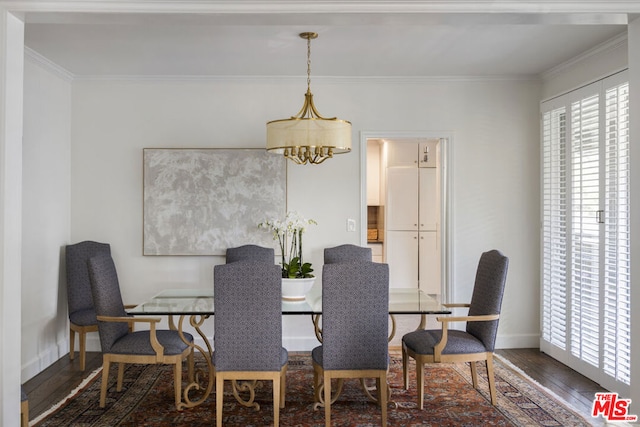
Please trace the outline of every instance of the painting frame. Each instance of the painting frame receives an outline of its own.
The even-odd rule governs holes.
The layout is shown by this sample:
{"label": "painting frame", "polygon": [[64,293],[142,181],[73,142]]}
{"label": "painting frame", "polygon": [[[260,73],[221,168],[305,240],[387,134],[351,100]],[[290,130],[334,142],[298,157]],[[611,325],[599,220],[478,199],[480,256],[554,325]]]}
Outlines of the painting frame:
{"label": "painting frame", "polygon": [[263,149],[245,148],[143,148],[143,256],[183,256],[224,255],[228,247],[252,244],[275,248],[277,244],[271,233],[258,228],[258,224],[268,219],[281,218],[286,214],[287,194],[287,166],[285,157],[272,155]]}

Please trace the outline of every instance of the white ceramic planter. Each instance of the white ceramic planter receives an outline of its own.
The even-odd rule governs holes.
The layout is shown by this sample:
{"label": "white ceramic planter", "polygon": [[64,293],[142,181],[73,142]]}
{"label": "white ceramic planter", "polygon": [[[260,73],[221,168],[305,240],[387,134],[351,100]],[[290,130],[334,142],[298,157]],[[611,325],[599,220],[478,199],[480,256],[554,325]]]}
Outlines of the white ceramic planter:
{"label": "white ceramic planter", "polygon": [[282,278],[282,298],[285,300],[289,300],[293,301],[304,300],[306,295],[313,285],[315,281],[315,277],[310,278]]}

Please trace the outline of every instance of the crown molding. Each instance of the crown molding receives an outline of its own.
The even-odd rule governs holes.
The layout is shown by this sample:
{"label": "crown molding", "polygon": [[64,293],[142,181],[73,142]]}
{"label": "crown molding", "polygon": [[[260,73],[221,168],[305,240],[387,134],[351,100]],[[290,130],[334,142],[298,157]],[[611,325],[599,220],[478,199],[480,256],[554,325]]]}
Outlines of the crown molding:
{"label": "crown molding", "polygon": [[598,1],[580,0],[566,0],[562,1],[548,0],[541,1],[491,0],[462,1],[457,0],[371,1],[348,0],[282,1],[258,0],[214,0],[210,1],[198,0],[79,0],[71,1],[49,0],[1,0],[0,5],[10,11],[27,12],[82,12],[105,13],[329,13],[518,13],[532,14],[565,13],[640,13],[640,3],[636,0]]}
{"label": "crown molding", "polygon": [[547,80],[584,61],[591,57],[596,56],[604,52],[618,48],[627,42],[628,37],[626,32],[609,40],[586,51],[581,54],[542,73],[539,76],[541,80]]}
{"label": "crown molding", "polygon": [[[539,76],[512,76],[507,75],[503,76],[329,76],[314,76],[314,83],[349,84],[367,83],[386,84],[421,84],[439,82],[493,82],[516,81],[540,81]],[[200,82],[265,82],[296,83],[304,81],[304,76],[239,76],[235,75],[217,76],[161,75],[75,75],[72,80],[79,82],[85,81],[134,82],[162,82],[166,83],[173,82],[179,83]]]}
{"label": "crown molding", "polygon": [[25,58],[58,76],[59,77],[68,82],[73,82],[76,78],[74,74],[57,64],[30,48],[25,46],[24,48]]}

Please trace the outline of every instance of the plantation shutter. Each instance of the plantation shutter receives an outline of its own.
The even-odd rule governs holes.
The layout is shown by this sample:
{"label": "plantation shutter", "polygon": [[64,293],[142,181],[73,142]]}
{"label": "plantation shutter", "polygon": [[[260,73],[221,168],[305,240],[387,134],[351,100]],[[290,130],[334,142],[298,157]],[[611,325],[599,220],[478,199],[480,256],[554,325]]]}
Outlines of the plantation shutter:
{"label": "plantation shutter", "polygon": [[597,94],[571,103],[571,185],[572,191],[571,206],[571,228],[572,232],[571,247],[572,260],[571,271],[571,354],[594,366],[599,365],[599,344],[600,338],[599,323],[599,278],[600,226],[597,218],[600,204],[599,195],[599,97]]}
{"label": "plantation shutter", "polygon": [[609,389],[624,395],[630,391],[630,264],[629,173],[629,87],[625,71],[599,82],[542,104],[541,109],[541,173],[542,177],[541,238],[541,346],[542,350]]}
{"label": "plantation shutter", "polygon": [[603,360],[605,373],[618,381],[630,384],[630,374],[631,341],[630,334],[630,261],[629,148],[629,84],[625,83],[606,90],[605,121],[605,210],[606,214],[605,219],[604,281],[604,303]]}
{"label": "plantation shutter", "polygon": [[543,251],[542,255],[543,265],[542,308],[543,312],[542,321],[542,330],[543,338],[554,345],[565,349],[567,337],[567,293],[565,288],[567,269],[567,187],[566,164],[566,111],[565,106],[543,113],[543,136],[543,234],[542,241]]}

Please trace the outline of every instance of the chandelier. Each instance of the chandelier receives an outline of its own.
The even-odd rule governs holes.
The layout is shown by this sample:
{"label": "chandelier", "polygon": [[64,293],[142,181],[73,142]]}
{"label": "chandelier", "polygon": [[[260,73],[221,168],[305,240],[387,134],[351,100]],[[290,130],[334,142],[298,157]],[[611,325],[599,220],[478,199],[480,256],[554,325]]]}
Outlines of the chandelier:
{"label": "chandelier", "polygon": [[302,38],[307,40],[307,90],[304,103],[298,114],[288,119],[275,120],[267,122],[267,137],[266,150],[282,155],[298,164],[319,164],[336,154],[351,152],[351,122],[335,118],[325,118],[318,113],[313,101],[313,95],[310,90],[311,40],[317,38],[318,34],[311,32],[305,32],[298,35]]}

